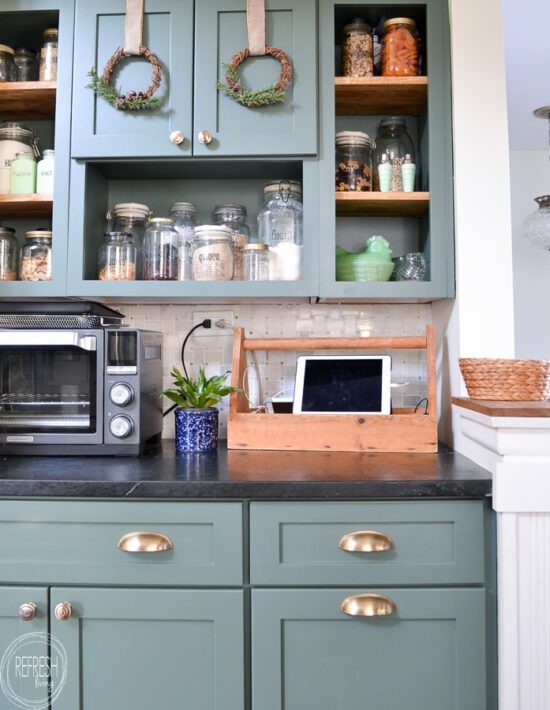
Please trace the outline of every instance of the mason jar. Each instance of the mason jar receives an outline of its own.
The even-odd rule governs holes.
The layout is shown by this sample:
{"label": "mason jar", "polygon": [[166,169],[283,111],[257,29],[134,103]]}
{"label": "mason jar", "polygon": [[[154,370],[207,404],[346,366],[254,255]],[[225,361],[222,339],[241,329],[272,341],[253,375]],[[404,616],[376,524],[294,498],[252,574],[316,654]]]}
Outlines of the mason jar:
{"label": "mason jar", "polygon": [[264,203],[258,215],[258,230],[259,242],[269,245],[270,261],[270,280],[298,280],[302,278],[303,220],[302,191],[300,182],[291,180],[279,180],[267,184],[264,188]]}
{"label": "mason jar", "polygon": [[247,221],[247,210],[246,206],[240,204],[226,203],[215,205],[212,215],[213,219],[216,224],[224,225],[230,228],[232,233],[234,260],[233,280],[243,280],[243,247],[250,242],[250,230]]}
{"label": "mason jar", "polygon": [[39,72],[37,57],[33,50],[21,47],[22,48],[16,48],[14,54],[14,62],[16,70],[16,81],[26,82],[38,80]]}
{"label": "mason jar", "polygon": [[404,17],[397,17],[386,20],[383,25],[381,68],[381,76],[418,76],[419,65],[418,46],[418,39],[415,20]]}
{"label": "mason jar", "polygon": [[37,157],[39,156],[37,144],[38,138],[34,131],[30,128],[20,124],[12,122],[5,122],[0,125],[0,193],[9,194],[10,190],[10,175],[11,163],[15,158],[17,152],[30,152]]}
{"label": "mason jar", "polygon": [[384,154],[388,156],[387,160],[392,166],[390,191],[399,192],[403,191],[402,176],[402,165],[408,154],[412,163],[416,164],[414,143],[408,131],[405,119],[399,116],[385,117],[380,121],[376,138],[376,147],[374,153],[374,190],[380,190],[380,176],[377,168],[383,163],[382,157]]}
{"label": "mason jar", "polygon": [[353,131],[343,131],[336,134],[336,148],[335,187],[336,191],[369,191],[373,190],[372,169],[372,153],[376,144],[366,133]]}
{"label": "mason jar", "polygon": [[352,22],[344,26],[342,33],[342,75],[350,77],[368,77],[373,76],[373,42],[371,28],[369,24],[364,20],[360,18],[355,18]]}
{"label": "mason jar", "polygon": [[143,246],[143,279],[148,280],[178,280],[178,257],[179,235],[175,228],[173,219],[161,217],[162,218],[151,218],[145,232]]}
{"label": "mason jar", "polygon": [[52,232],[48,230],[35,230],[26,232],[25,242],[21,250],[20,277],[22,281],[47,281],[51,280],[51,262],[52,240]]}
{"label": "mason jar", "polygon": [[100,246],[98,252],[98,280],[120,280],[124,281],[135,280],[136,276],[136,250],[133,235],[123,232],[110,231],[104,233],[104,241]]}
{"label": "mason jar", "polygon": [[269,280],[269,249],[267,245],[262,243],[252,243],[244,246],[243,251],[243,279],[250,281],[262,281]]}
{"label": "mason jar", "polygon": [[17,275],[19,255],[19,247],[14,228],[10,227],[0,227],[0,281],[13,281],[17,280]]}
{"label": "mason jar", "polygon": [[43,42],[40,53],[39,76],[39,81],[55,81],[57,77],[58,45],[58,28],[48,28],[43,31]]}
{"label": "mason jar", "polygon": [[0,82],[12,82],[17,80],[16,66],[14,60],[14,51],[12,47],[6,45],[0,44]]}
{"label": "mason jar", "polygon": [[227,281],[233,279],[233,252],[232,233],[229,227],[221,225],[203,225],[195,227],[192,254],[192,261],[193,279],[197,281]]}
{"label": "mason jar", "polygon": [[170,216],[174,221],[174,226],[180,237],[178,249],[178,280],[183,281],[188,281],[193,279],[192,270],[191,254],[194,235],[194,230],[198,223],[198,210],[195,204],[187,202],[177,202],[172,204],[170,211]]}
{"label": "mason jar", "polygon": [[108,211],[106,216],[108,223],[108,227],[107,231],[122,232],[127,233],[132,235],[136,252],[136,272],[135,279],[143,279],[143,260],[142,256],[143,248],[143,239],[147,223],[152,213],[146,204],[126,202],[124,203],[116,203],[111,210]]}

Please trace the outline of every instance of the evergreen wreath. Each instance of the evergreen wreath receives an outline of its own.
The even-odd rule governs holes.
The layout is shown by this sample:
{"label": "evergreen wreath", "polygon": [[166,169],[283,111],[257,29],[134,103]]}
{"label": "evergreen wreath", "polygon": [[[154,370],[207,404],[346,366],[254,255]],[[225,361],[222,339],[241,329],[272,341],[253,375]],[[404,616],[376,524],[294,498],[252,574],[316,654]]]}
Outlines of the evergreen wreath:
{"label": "evergreen wreath", "polygon": [[160,85],[162,72],[159,60],[148,48],[141,46],[138,54],[145,56],[152,65],[153,69],[153,76],[151,84],[145,91],[131,91],[126,94],[121,94],[110,82],[114,67],[118,61],[125,57],[131,56],[122,49],[118,49],[108,61],[100,77],[93,67],[88,74],[93,81],[85,87],[92,89],[98,95],[118,110],[130,110],[157,109],[161,103],[161,98],[152,96]]}
{"label": "evergreen wreath", "polygon": [[225,82],[217,82],[217,89],[225,93],[231,98],[245,106],[252,108],[285,102],[285,91],[292,74],[292,68],[288,57],[282,50],[269,46],[265,46],[265,54],[273,57],[281,63],[281,71],[278,82],[257,90],[248,90],[243,87],[237,71],[238,67],[251,55],[248,48],[234,55],[229,63],[224,63],[225,75]]}

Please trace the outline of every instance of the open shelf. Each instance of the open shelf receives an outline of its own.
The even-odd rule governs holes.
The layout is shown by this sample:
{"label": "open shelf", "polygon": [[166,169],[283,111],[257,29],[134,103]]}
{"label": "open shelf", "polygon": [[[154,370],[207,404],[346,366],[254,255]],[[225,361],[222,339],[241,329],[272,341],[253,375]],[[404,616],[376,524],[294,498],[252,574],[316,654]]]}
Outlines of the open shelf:
{"label": "open shelf", "polygon": [[416,76],[414,77],[335,77],[335,95],[336,115],[418,115],[424,109],[427,99],[428,76]]}
{"label": "open shelf", "polygon": [[429,192],[398,193],[394,192],[383,193],[379,192],[335,192],[337,216],[380,216],[384,217],[407,216],[417,217],[424,213],[429,207]]}
{"label": "open shelf", "polygon": [[56,81],[37,81],[35,82],[0,82],[0,114],[2,119],[7,120],[19,119],[36,120],[53,119],[55,114],[56,86]]}
{"label": "open shelf", "polygon": [[19,219],[32,218],[51,218],[53,203],[53,195],[49,194],[24,194],[18,195],[4,194],[0,194],[0,218],[15,218]]}

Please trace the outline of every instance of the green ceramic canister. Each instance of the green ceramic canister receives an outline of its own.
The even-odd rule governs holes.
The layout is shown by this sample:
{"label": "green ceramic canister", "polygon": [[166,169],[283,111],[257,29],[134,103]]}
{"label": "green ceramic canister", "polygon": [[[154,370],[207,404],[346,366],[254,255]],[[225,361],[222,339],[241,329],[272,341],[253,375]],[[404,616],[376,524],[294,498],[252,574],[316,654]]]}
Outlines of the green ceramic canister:
{"label": "green ceramic canister", "polygon": [[17,152],[15,158],[12,162],[10,169],[10,194],[34,194],[36,191],[36,161],[33,154],[26,152]]}

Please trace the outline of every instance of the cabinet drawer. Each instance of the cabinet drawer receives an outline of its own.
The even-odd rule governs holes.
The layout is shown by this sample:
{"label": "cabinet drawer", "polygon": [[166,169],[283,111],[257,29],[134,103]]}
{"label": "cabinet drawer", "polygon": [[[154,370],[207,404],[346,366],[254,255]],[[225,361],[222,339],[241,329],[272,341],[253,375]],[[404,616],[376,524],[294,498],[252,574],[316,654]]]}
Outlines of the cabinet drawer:
{"label": "cabinet drawer", "polygon": [[[142,502],[107,502],[7,501],[0,501],[0,583],[77,583],[122,585],[133,584],[153,586],[241,585],[243,576],[242,551],[242,509],[240,503]],[[151,541],[154,545],[163,540],[162,535],[170,539],[173,548],[163,551],[130,551],[135,547]],[[132,533],[126,550],[119,549],[119,540]],[[143,535],[152,531],[156,536]]]}
{"label": "cabinet drawer", "polygon": [[[255,503],[251,505],[251,584],[268,585],[409,584],[482,584],[484,579],[484,502],[475,501],[419,501],[320,503]],[[389,549],[381,551],[353,551],[341,549],[338,544],[345,535],[372,530],[380,535],[355,535],[350,541],[357,547],[373,538],[391,545]]]}

